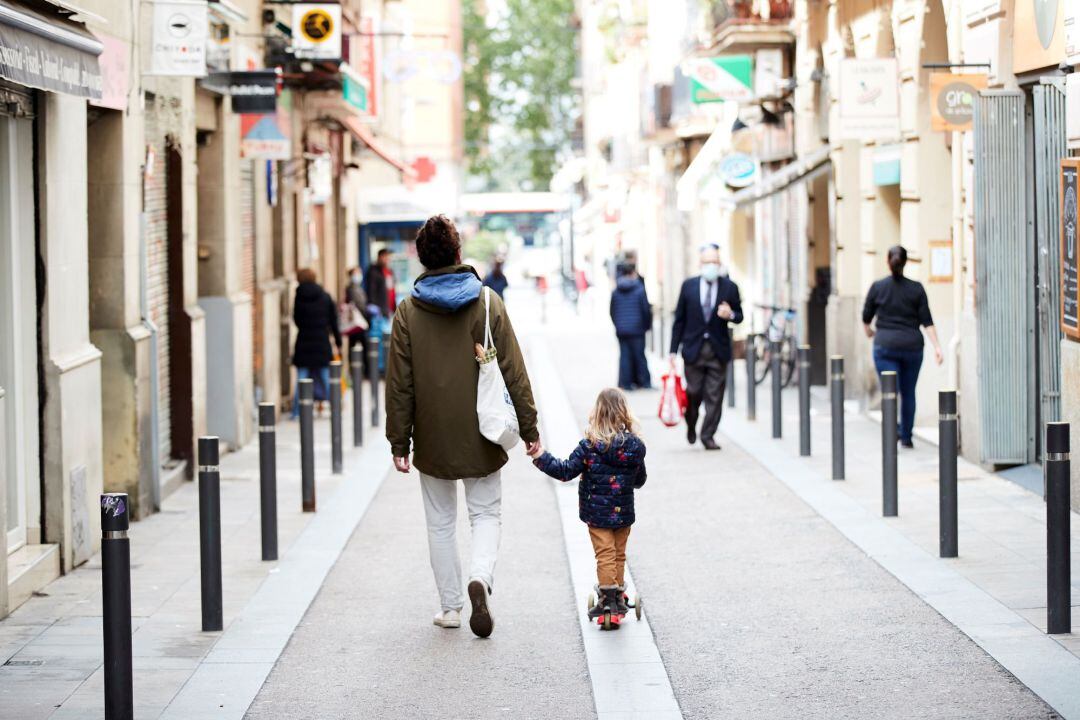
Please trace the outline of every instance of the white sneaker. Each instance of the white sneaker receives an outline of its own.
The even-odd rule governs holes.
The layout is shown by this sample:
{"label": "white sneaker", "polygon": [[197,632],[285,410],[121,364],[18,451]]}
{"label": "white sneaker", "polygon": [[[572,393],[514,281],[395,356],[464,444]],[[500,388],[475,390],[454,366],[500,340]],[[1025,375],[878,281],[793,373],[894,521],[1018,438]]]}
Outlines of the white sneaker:
{"label": "white sneaker", "polygon": [[446,610],[438,614],[434,617],[433,624],[446,629],[461,628],[460,612],[457,610]]}

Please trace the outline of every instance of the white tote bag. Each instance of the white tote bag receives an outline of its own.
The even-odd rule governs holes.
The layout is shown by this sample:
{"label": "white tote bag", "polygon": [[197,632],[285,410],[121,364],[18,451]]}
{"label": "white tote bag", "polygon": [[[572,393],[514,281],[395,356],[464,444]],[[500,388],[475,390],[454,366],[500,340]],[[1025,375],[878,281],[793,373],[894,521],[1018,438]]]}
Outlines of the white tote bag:
{"label": "white tote bag", "polygon": [[477,392],[477,411],[480,432],[488,440],[508,451],[519,442],[520,434],[516,412],[497,361],[497,351],[493,342],[490,321],[490,288],[485,288],[485,319],[484,358],[478,358],[479,370]]}

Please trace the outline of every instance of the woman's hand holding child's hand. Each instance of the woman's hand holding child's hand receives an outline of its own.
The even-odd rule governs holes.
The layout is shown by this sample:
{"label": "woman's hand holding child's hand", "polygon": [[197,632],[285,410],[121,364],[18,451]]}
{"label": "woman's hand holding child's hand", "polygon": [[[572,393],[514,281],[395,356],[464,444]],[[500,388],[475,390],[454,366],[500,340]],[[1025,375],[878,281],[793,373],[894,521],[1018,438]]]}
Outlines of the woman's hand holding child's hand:
{"label": "woman's hand holding child's hand", "polygon": [[535,442],[526,444],[526,452],[529,457],[535,459],[541,456],[544,451],[543,447],[539,440]]}

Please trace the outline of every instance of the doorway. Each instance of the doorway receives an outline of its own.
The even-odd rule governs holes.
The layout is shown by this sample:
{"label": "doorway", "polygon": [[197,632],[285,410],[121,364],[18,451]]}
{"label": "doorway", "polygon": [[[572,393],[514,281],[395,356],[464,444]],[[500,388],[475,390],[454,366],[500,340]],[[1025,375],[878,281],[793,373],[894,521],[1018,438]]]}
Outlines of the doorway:
{"label": "doorway", "polygon": [[166,189],[166,216],[168,323],[169,394],[170,444],[172,457],[186,462],[186,475],[192,477],[194,452],[193,435],[192,337],[190,320],[186,309],[184,291],[184,247],[182,190],[183,186],[183,159],[179,145],[172,137],[166,143],[165,159]]}
{"label": "doorway", "polygon": [[3,524],[9,553],[40,541],[40,506],[38,412],[38,357],[36,332],[38,325],[35,272],[35,203],[33,161],[33,118],[24,115],[14,116],[0,111],[0,388],[4,389],[2,436],[0,440],[0,458],[6,503],[6,517]]}

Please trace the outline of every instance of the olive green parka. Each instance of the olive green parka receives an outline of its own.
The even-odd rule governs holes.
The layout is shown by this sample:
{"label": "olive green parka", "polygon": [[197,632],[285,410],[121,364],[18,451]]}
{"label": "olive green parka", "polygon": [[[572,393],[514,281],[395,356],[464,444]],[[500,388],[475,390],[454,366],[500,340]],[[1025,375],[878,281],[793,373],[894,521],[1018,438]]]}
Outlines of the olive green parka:
{"label": "olive green parka", "polygon": [[[423,273],[416,281],[413,295],[400,303],[394,317],[387,357],[386,400],[386,432],[394,457],[407,457],[412,449],[414,466],[426,475],[447,479],[484,477],[500,469],[508,460],[505,450],[481,436],[476,409],[478,370],[474,345],[484,341],[485,306],[477,272],[468,265],[454,265]],[[499,365],[518,417],[521,438],[528,443],[538,440],[536,410],[525,363],[502,299],[492,291],[490,299],[490,319]],[[437,284],[453,283],[457,295],[448,303],[423,291]],[[470,277],[439,277],[470,274],[477,279],[474,284]]]}

